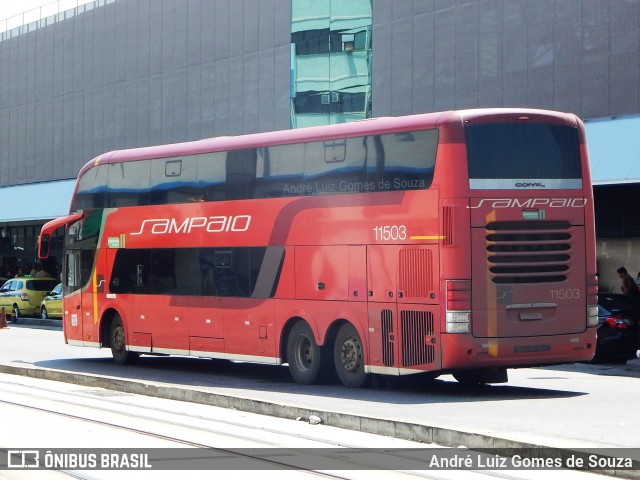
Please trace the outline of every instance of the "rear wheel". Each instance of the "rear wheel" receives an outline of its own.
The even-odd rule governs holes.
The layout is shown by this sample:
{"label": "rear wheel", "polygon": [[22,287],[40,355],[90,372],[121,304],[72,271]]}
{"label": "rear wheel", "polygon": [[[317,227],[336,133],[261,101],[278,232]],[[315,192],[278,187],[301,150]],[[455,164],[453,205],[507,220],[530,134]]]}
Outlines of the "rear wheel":
{"label": "rear wheel", "polygon": [[46,307],[43,306],[41,309],[41,319],[45,320],[48,319],[48,313]]}
{"label": "rear wheel", "polygon": [[120,364],[121,365],[134,363],[139,357],[139,353],[128,351],[126,347],[126,338],[123,323],[119,315],[116,315],[112,320],[110,332],[110,342],[112,355],[116,364]]}
{"label": "rear wheel", "polygon": [[287,340],[287,357],[290,372],[294,380],[300,384],[308,384],[319,383],[325,379],[330,373],[328,362],[330,357],[325,350],[316,343],[313,332],[308,324],[303,321],[299,321],[292,327]]}
{"label": "rear wheel", "polygon": [[339,330],[336,339],[334,349],[334,361],[337,375],[345,386],[354,388],[361,387],[367,381],[367,375],[364,370],[364,355],[362,342],[356,329],[351,323],[345,323]]}
{"label": "rear wheel", "polygon": [[13,320],[15,324],[19,323],[20,313],[19,309],[17,305],[14,305],[13,310]]}

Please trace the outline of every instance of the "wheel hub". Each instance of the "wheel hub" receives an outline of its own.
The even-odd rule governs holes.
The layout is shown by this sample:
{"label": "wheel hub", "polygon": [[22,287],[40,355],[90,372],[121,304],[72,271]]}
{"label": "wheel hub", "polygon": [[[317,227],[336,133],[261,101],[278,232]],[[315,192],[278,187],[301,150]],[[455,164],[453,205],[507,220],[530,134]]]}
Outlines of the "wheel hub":
{"label": "wheel hub", "polygon": [[115,329],[113,333],[112,344],[117,351],[121,351],[124,350],[124,339],[123,332],[119,329]]}
{"label": "wheel hub", "polygon": [[354,372],[358,369],[360,362],[360,348],[358,343],[354,338],[350,338],[345,340],[342,346],[341,351],[341,358],[342,364],[345,369],[349,371]]}
{"label": "wheel hub", "polygon": [[307,337],[299,339],[301,340],[298,343],[297,355],[299,364],[307,368],[311,367],[313,360],[313,349],[311,343]]}

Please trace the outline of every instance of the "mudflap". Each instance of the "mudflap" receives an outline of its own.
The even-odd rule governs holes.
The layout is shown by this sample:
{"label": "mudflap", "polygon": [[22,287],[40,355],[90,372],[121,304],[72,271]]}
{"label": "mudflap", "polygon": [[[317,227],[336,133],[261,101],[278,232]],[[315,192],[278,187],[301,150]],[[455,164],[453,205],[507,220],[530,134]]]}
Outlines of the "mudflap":
{"label": "mudflap", "polygon": [[505,383],[508,382],[508,378],[507,369],[502,367],[498,367],[496,368],[477,369],[469,370],[464,370],[453,372],[454,378],[460,383],[472,385]]}

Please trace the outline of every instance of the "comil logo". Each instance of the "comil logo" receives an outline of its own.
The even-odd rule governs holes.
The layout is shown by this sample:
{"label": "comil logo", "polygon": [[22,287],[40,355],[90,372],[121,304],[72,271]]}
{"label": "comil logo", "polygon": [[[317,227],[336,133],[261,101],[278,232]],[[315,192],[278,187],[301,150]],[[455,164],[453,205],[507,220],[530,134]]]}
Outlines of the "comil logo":
{"label": "comil logo", "polygon": [[131,236],[147,234],[155,235],[174,234],[188,234],[198,231],[209,233],[236,232],[244,232],[248,231],[252,218],[250,215],[240,215],[236,216],[188,217],[181,221],[174,218],[147,219],[142,222],[137,232],[131,232]]}
{"label": "comil logo", "polygon": [[546,188],[546,185],[542,183],[538,182],[517,182],[519,183],[515,183],[515,187],[520,188]]}

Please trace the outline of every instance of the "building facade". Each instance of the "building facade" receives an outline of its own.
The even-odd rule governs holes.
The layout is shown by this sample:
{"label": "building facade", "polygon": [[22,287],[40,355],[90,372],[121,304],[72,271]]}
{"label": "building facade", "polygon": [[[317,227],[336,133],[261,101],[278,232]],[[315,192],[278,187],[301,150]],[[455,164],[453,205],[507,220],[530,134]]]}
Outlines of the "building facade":
{"label": "building facade", "polygon": [[[349,0],[99,0],[0,32],[0,203],[1,254],[14,262],[33,262],[36,230],[48,219],[66,214],[75,176],[82,165],[105,151],[195,139],[347,121],[361,118],[475,107],[524,106],[574,112],[587,121],[587,131],[601,127],[603,120],[640,114],[640,0]],[[601,274],[606,286],[615,280],[615,267],[625,263],[629,271],[640,270],[640,218],[609,216],[609,206],[597,206]],[[599,178],[594,174],[596,198],[610,200],[614,194],[635,200],[637,178],[622,173],[619,178]],[[608,160],[606,148],[591,148],[593,163],[595,150],[608,162],[629,162],[628,153]]]}

